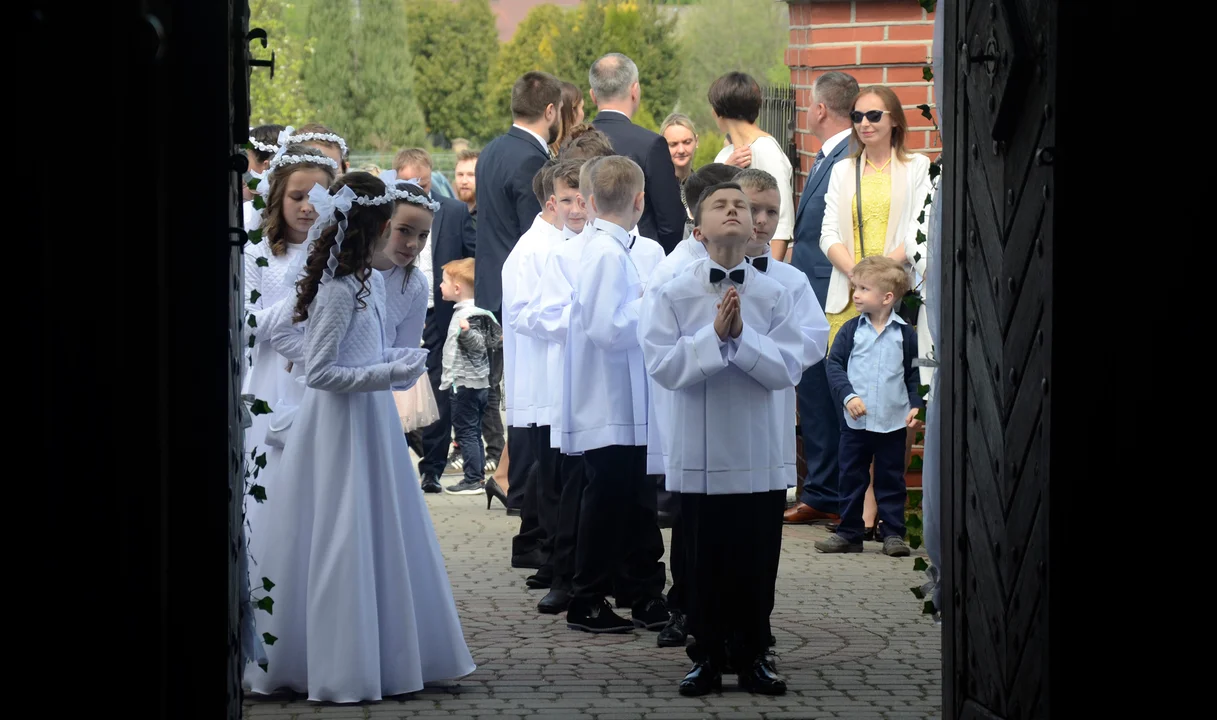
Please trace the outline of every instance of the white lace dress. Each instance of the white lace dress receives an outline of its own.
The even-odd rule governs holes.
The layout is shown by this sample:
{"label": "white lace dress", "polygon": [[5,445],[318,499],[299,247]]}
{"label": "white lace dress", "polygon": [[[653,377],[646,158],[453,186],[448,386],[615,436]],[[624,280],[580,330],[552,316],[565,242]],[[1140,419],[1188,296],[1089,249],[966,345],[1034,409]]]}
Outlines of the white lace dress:
{"label": "white lace dress", "polygon": [[358,702],[418,691],[425,683],[463,677],[476,669],[464,640],[444,563],[418,481],[400,482],[414,471],[389,387],[420,378],[425,371],[426,350],[390,348],[385,344],[383,283],[373,276],[362,309],[357,298],[360,282],[349,276],[332,280],[318,289],[304,333],[304,360],[307,385],[277,471],[281,490],[268,497],[259,529],[264,549],[254,578],[272,580],[273,615],[258,611],[258,633],[269,632],[278,640],[267,648],[268,669],[246,666],[245,682],[253,693],[267,694],[288,687],[315,701]]}

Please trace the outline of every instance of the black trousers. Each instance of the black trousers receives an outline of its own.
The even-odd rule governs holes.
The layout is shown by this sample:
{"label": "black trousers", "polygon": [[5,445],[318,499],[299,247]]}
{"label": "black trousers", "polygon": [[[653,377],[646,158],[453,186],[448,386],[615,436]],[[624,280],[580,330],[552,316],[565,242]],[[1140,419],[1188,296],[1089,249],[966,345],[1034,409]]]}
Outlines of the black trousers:
{"label": "black trousers", "polygon": [[536,465],[533,448],[532,428],[520,427],[508,427],[509,458],[508,475],[507,507],[520,510],[521,524],[520,529],[512,541],[512,557],[521,557],[540,549],[542,539],[535,509],[528,502],[530,490],[536,471]]}
{"label": "black trousers", "polygon": [[550,564],[553,579],[550,587],[571,592],[576,561],[575,557],[582,501],[588,478],[585,461],[582,455],[571,456],[560,453],[558,461],[559,495]]}
{"label": "black trousers", "polygon": [[768,647],[769,613],[772,609],[781,544],[785,490],[758,493],[718,495],[681,493],[687,575],[687,583],[684,593],[689,616],[689,631],[696,641],[686,649],[689,657],[696,662],[710,660],[720,666],[730,657],[738,669],[764,653]]}
{"label": "black trousers", "polygon": [[[536,529],[533,534],[539,538],[539,545],[544,561],[543,574],[552,574],[551,558],[556,534],[562,482],[559,473],[559,450],[550,446],[550,425],[529,428],[533,444],[534,467],[535,471],[530,482],[521,516],[523,520],[532,515]],[[522,523],[521,531],[525,530]]]}
{"label": "black trousers", "polygon": [[667,595],[667,601],[670,609],[688,613],[685,588],[687,583],[686,576],[686,564],[685,532],[682,509],[681,493],[669,492],[667,498],[673,509],[668,511],[672,514],[672,522],[669,558],[672,583]]}
{"label": "black trousers", "polygon": [[618,607],[633,607],[661,597],[666,575],[663,561],[663,542],[658,523],[654,480],[646,475],[646,446],[610,446],[587,451],[583,455],[588,467],[588,478],[581,502],[576,549],[576,567],[573,579],[572,603],[581,605],[595,602],[610,594],[615,596]]}

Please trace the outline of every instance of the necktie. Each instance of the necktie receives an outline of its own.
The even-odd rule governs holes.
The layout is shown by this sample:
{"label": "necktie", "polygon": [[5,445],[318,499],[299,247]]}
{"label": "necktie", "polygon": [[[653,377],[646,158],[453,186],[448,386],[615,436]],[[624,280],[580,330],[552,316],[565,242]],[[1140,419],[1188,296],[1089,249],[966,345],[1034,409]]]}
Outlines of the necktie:
{"label": "necktie", "polygon": [[817,171],[825,157],[825,156],[821,148],[817,153],[812,167],[809,173],[809,178],[815,176]]}
{"label": "necktie", "polygon": [[764,255],[748,259],[751,265],[760,272],[767,273],[767,268],[769,257]]}
{"label": "necktie", "polygon": [[729,274],[718,268],[711,268],[709,278],[711,283],[718,283],[729,276],[731,280],[737,284],[742,285],[745,279],[745,270],[741,268],[731,271]]}
{"label": "necktie", "polygon": [[630,243],[628,249],[631,251],[636,241],[637,237],[638,236],[632,235],[631,234],[630,239]]}

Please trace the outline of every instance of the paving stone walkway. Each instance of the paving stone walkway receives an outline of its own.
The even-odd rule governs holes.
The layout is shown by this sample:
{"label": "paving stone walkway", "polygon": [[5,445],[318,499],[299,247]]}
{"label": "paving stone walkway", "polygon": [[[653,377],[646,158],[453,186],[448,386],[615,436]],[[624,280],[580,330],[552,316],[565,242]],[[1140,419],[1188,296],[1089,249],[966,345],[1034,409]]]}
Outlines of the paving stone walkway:
{"label": "paving stone walkway", "polygon": [[[520,520],[507,516],[499,504],[487,512],[482,496],[427,495],[469,647],[479,667],[475,673],[446,688],[428,688],[417,694],[359,706],[312,703],[299,696],[246,699],[245,716],[251,720],[387,720],[401,718],[594,718],[598,720],[661,720],[825,718],[908,720],[937,717],[940,712],[940,632],[908,589],[925,581],[922,573],[913,572],[911,558],[895,559],[881,555],[879,543],[867,543],[864,554],[826,555],[815,552],[811,544],[827,534],[823,527],[786,526],[772,627],[777,640],[778,668],[788,682],[788,694],[769,698],[740,691],[731,677],[724,677],[724,692],[700,698],[682,698],[675,687],[690,665],[682,649],[657,648],[653,632],[638,631],[628,635],[595,635],[567,630],[563,616],[538,615],[534,607],[544,592],[526,589],[522,580],[531,572],[509,567],[510,541]],[[671,532],[664,530],[666,548]]]}

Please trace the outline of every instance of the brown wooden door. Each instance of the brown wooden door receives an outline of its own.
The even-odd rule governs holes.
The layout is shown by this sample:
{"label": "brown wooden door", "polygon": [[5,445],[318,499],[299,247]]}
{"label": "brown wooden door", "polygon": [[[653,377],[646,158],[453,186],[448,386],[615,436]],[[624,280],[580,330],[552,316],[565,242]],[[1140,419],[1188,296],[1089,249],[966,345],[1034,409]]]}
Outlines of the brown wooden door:
{"label": "brown wooden door", "polygon": [[945,138],[942,318],[943,479],[944,631],[944,718],[1048,718],[1048,510],[1051,499],[1048,464],[1051,413],[1054,108],[1056,87],[1056,4],[1047,0],[989,0],[981,2],[939,2],[944,18],[945,95],[942,111]]}

